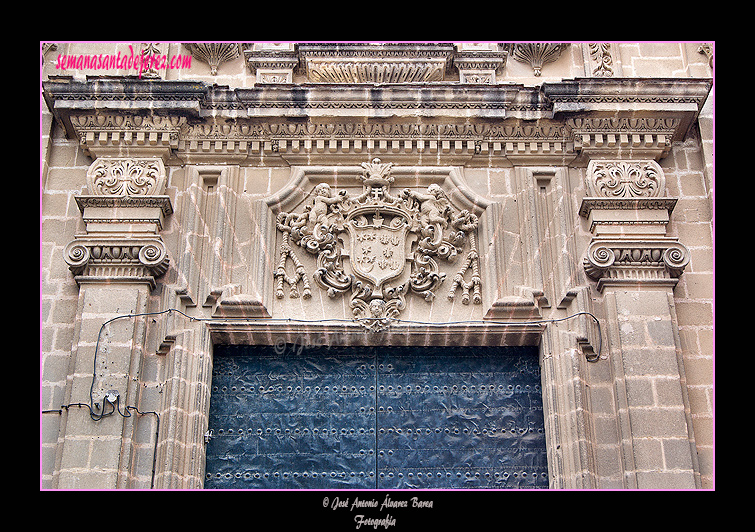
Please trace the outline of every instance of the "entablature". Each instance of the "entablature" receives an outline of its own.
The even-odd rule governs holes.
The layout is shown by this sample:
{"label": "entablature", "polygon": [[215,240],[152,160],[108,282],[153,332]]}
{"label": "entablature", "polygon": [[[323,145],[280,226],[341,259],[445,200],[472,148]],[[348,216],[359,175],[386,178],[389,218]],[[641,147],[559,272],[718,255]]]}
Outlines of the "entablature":
{"label": "entablature", "polygon": [[266,156],[265,164],[280,165],[300,164],[302,155],[350,156],[355,161],[368,156],[419,157],[425,155],[451,158],[455,164],[474,164],[475,159],[505,158],[511,164],[528,164],[534,156],[540,164],[554,158],[563,165],[596,158],[659,159],[667,154],[673,142],[683,139],[705,101],[713,82],[705,79],[578,79],[544,83],[540,88],[517,85],[470,85],[443,83],[350,84],[346,83],[260,84],[252,88],[234,88],[193,82],[94,77],[83,81],[60,77],[43,82],[44,98],[70,138],[79,138],[83,148],[95,157],[106,155],[159,156],[166,160],[175,154],[184,162],[206,161],[218,157],[244,164],[258,164]]}

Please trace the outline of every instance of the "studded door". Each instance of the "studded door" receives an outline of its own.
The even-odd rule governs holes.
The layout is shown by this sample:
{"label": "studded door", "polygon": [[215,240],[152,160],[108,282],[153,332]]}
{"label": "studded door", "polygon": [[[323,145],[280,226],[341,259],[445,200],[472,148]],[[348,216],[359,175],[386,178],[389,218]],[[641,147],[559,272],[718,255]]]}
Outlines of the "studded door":
{"label": "studded door", "polygon": [[324,489],[477,488],[548,488],[548,480],[537,348],[465,347],[337,347],[303,348],[291,345],[284,350],[264,346],[215,346],[205,481],[205,488]]}

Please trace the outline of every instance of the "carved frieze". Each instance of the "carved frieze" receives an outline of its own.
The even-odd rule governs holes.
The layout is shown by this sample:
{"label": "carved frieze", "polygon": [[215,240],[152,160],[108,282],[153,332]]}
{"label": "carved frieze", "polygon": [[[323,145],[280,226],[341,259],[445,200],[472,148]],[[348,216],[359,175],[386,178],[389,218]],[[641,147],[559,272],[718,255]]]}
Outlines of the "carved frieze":
{"label": "carved frieze", "polygon": [[93,157],[129,154],[165,154],[178,147],[179,131],[186,118],[182,116],[164,116],[153,114],[146,115],[127,112],[128,113],[93,113],[74,115],[70,117],[70,124],[74,128],[85,153]]}
{"label": "carved frieze", "polygon": [[541,120],[532,122],[513,119],[501,123],[453,124],[432,121],[409,123],[357,122],[343,120],[313,121],[283,124],[273,121],[258,123],[239,120],[226,122],[218,121],[212,124],[183,124],[180,129],[180,139],[177,146],[183,160],[192,160],[220,155],[237,159],[260,156],[278,156],[292,164],[314,154],[349,157],[355,162],[367,156],[416,157],[422,155],[440,155],[465,161],[474,156],[519,157],[525,156],[544,157],[552,156],[564,157],[573,151],[568,129],[565,125],[549,120]]}
{"label": "carved frieze", "polygon": [[405,83],[442,81],[446,71],[450,66],[454,51],[454,46],[449,44],[417,44],[413,45],[391,44],[341,44],[337,45],[323,44],[299,44],[298,51],[307,79],[312,82],[339,83]]}
{"label": "carved frieze", "polygon": [[671,148],[671,141],[680,125],[680,120],[675,118],[665,118],[643,117],[634,118],[602,117],[580,117],[567,120],[566,123],[572,135],[575,151],[591,157],[613,157],[631,153],[634,157],[659,159],[667,155]]}
{"label": "carved frieze", "polygon": [[[478,224],[477,216],[465,210],[459,211],[453,206],[440,186],[432,184],[423,192],[407,189],[395,194],[389,189],[394,180],[391,174],[392,163],[383,164],[378,158],[363,164],[361,177],[364,192],[352,197],[345,190],[333,191],[326,182],[315,186],[303,212],[280,212],[277,217],[277,228],[282,234],[277,267],[274,273],[276,298],[285,298],[285,286],[289,287],[289,297],[311,298],[312,292],[305,266],[299,255],[297,248],[316,256],[317,268],[313,275],[316,284],[332,298],[351,292],[350,304],[354,317],[370,330],[381,331],[404,309],[406,294],[415,293],[431,302],[447,276],[440,268],[438,262],[460,262],[447,293],[448,299],[454,299],[460,291],[462,304],[480,304],[482,300],[476,232]],[[348,250],[342,243],[344,237],[349,243]]]}

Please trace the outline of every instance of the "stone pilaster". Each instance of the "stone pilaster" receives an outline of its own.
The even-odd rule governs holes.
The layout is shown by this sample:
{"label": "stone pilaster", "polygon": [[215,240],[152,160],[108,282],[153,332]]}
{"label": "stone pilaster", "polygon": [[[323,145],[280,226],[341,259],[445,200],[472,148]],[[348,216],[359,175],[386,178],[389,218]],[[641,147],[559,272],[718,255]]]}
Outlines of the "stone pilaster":
{"label": "stone pilaster", "polygon": [[136,383],[141,369],[146,325],[143,318],[133,316],[147,312],[150,292],[155,286],[155,278],[165,273],[169,265],[167,251],[160,234],[166,216],[172,213],[170,198],[162,195],[165,188],[165,170],[161,159],[104,157],[94,161],[87,174],[88,195],[76,197],[86,228],[64,250],[64,257],[79,286],[79,300],[72,357],[68,378],[71,383],[63,416],[57,467],[57,487],[65,489],[102,489],[130,487],[130,473],[134,456],[132,441],[138,426],[142,431],[146,422],[150,433],[154,434],[157,419],[136,414],[134,408],[139,409],[139,388]]}
{"label": "stone pilaster", "polygon": [[686,381],[682,359],[674,304],[673,289],[689,260],[689,250],[675,238],[667,236],[667,225],[677,199],[665,197],[665,177],[659,165],[652,160],[593,160],[588,164],[586,185],[589,196],[583,199],[580,214],[588,220],[593,237],[583,263],[587,275],[597,282],[597,289],[604,294],[610,352],[619,419],[620,442],[624,464],[624,480],[626,487],[643,489],[664,488],[695,488],[697,473],[695,448],[686,393]]}

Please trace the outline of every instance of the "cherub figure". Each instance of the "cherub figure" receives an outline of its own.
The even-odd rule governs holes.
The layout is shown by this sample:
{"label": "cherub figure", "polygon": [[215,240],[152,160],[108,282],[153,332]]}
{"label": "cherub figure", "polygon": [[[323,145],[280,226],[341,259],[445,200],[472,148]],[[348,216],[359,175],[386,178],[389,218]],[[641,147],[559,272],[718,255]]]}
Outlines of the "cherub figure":
{"label": "cherub figure", "polygon": [[420,204],[420,221],[423,226],[431,224],[440,224],[445,228],[448,223],[446,215],[450,210],[450,204],[438,184],[432,184],[427,188],[428,194],[422,194],[405,188],[401,194],[405,197],[416,199]]}
{"label": "cherub figure", "polygon": [[329,206],[343,201],[347,193],[345,190],[341,190],[336,197],[332,197],[330,187],[327,183],[320,183],[313,190],[314,196],[313,201],[308,214],[308,221],[312,227],[320,223],[327,225],[327,218]]}

